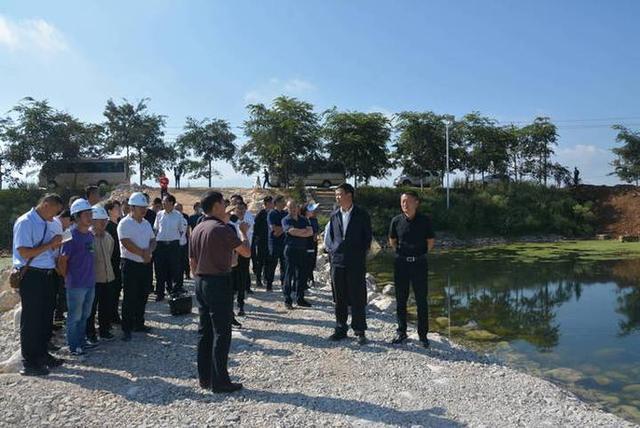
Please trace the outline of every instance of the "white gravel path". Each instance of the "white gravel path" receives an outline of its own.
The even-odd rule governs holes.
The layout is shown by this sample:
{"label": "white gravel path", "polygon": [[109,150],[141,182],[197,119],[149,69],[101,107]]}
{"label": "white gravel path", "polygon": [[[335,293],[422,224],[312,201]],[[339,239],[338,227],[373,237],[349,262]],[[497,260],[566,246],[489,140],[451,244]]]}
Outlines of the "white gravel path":
{"label": "white gravel path", "polygon": [[[166,303],[149,302],[147,322],[155,329],[149,334],[134,334],[134,340],[127,344],[119,340],[103,343],[82,360],[74,359],[45,378],[25,378],[16,374],[0,375],[0,427],[30,426],[126,427],[135,426],[253,426],[276,427],[309,426],[492,426],[634,426],[584,403],[551,383],[490,362],[434,334],[432,351],[423,349],[414,342],[396,348],[386,343],[395,330],[393,316],[369,310],[369,345],[360,348],[352,338],[337,344],[325,340],[332,330],[333,320],[330,290],[313,289],[309,297],[315,307],[287,312],[281,302],[281,293],[260,290],[248,298],[243,330],[234,331],[230,369],[233,380],[244,382],[245,390],[231,395],[216,395],[197,387],[195,359],[197,316],[170,317]],[[6,319],[0,325],[0,359],[5,359],[16,349],[15,334]]]}

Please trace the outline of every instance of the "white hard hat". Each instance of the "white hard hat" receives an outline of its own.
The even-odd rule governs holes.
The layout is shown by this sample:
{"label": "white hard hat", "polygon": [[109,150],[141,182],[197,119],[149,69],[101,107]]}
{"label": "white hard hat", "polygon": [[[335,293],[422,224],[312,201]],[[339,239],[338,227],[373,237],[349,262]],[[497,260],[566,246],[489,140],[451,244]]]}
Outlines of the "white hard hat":
{"label": "white hard hat", "polygon": [[131,206],[147,207],[148,203],[146,196],[141,192],[135,192],[129,197],[128,204]]}
{"label": "white hard hat", "polygon": [[74,215],[84,211],[91,211],[92,207],[87,200],[80,198],[81,199],[76,199],[72,204],[70,208],[70,211],[71,215]]}
{"label": "white hard hat", "polygon": [[92,207],[92,216],[93,220],[108,220],[108,215],[104,207],[103,207],[99,205],[96,205]]}

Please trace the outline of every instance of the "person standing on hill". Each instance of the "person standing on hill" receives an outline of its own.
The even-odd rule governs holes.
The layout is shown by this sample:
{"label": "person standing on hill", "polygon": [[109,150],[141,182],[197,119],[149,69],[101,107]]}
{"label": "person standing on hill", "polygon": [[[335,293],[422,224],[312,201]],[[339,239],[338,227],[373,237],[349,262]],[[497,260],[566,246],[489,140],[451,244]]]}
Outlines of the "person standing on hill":
{"label": "person standing on hill", "polygon": [[407,340],[407,303],[410,285],[414,292],[417,308],[417,327],[419,339],[425,348],[429,348],[429,342],[427,337],[428,329],[428,274],[427,253],[434,247],[435,237],[429,217],[422,213],[418,212],[420,201],[418,194],[412,191],[406,191],[401,196],[400,202],[402,213],[391,220],[389,231],[389,244],[395,250],[394,273],[395,292],[396,296],[398,327],[396,336],[392,340],[392,344],[401,344]]}
{"label": "person standing on hill", "polygon": [[158,179],[160,187],[160,199],[164,199],[165,196],[169,194],[168,190],[169,184],[169,180],[164,173]]}
{"label": "person standing on hill", "polygon": [[358,338],[358,342],[361,346],[367,343],[365,332],[367,328],[366,319],[366,311],[367,297],[365,277],[366,271],[366,256],[372,241],[372,229],[369,214],[361,207],[354,205],[354,187],[347,183],[343,183],[335,189],[336,201],[340,207],[331,214],[329,223],[326,228],[324,238],[325,247],[330,255],[332,288],[335,305],[336,326],[334,333],[328,338],[333,341],[338,341],[347,337],[349,308],[351,308],[351,327]]}

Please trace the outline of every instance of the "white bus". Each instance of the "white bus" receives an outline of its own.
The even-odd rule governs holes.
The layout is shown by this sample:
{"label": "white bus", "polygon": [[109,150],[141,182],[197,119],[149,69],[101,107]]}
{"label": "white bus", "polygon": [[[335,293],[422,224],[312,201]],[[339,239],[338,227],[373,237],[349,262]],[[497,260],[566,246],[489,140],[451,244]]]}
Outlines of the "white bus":
{"label": "white bus", "polygon": [[126,159],[119,158],[117,159],[77,159],[66,161],[51,161],[44,164],[39,175],[39,186],[53,189],[59,187],[70,187],[74,188],[83,187],[90,185],[107,186],[128,183],[130,179]]}

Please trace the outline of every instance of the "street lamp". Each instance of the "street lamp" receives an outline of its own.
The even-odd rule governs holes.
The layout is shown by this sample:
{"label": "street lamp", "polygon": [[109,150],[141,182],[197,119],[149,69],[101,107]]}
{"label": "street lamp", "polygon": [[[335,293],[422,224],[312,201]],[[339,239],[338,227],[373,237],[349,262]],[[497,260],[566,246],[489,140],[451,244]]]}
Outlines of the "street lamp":
{"label": "street lamp", "polygon": [[452,123],[452,121],[446,118],[443,122],[445,126],[446,146],[446,205],[448,210],[450,207],[450,197],[449,168],[449,127]]}

